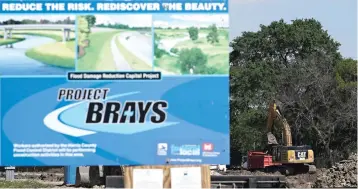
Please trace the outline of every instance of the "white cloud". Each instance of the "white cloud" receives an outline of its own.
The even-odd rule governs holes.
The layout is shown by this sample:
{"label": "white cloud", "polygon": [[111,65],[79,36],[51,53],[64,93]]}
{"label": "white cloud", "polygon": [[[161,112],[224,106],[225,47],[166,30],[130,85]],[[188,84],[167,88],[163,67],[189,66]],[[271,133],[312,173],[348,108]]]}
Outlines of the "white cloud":
{"label": "white cloud", "polygon": [[196,24],[194,25],[206,26],[214,23],[219,26],[224,27],[228,27],[229,22],[229,18],[228,14],[216,14],[214,15],[172,15],[171,18],[172,19],[180,21],[189,22],[193,22]]}
{"label": "white cloud", "polygon": [[40,21],[40,20],[44,19],[52,21],[64,20],[65,19],[68,17],[70,17],[71,20],[75,20],[75,16],[73,15],[19,15],[15,16],[0,16],[0,21],[2,22],[10,19],[19,20],[29,19],[34,20]]}
{"label": "white cloud", "polygon": [[162,28],[169,27],[170,26],[168,22],[162,21],[155,21],[153,23],[155,28],[156,27],[164,27]]}
{"label": "white cloud", "polygon": [[[179,28],[183,29],[188,28],[194,25],[191,24],[183,23],[175,23],[171,22],[171,23],[163,21],[154,21],[154,27],[169,28],[169,27],[174,28]],[[206,27],[202,25],[201,25],[201,27]]]}
{"label": "white cloud", "polygon": [[119,15],[115,16],[111,15],[95,15],[96,17],[96,24],[116,24],[116,23],[128,25],[131,27],[151,27],[152,23],[152,16],[150,15]]}

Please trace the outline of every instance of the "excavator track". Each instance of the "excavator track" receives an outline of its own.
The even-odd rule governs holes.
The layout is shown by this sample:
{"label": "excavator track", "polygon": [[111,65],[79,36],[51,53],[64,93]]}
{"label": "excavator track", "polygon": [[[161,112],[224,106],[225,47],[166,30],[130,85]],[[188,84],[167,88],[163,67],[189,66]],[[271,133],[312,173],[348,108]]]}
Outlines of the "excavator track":
{"label": "excavator track", "polygon": [[301,174],[305,174],[309,173],[310,174],[314,174],[316,171],[316,167],[315,165],[305,164],[289,164],[291,165],[286,165],[285,168],[286,170],[284,171],[285,175],[292,175]]}
{"label": "excavator track", "polygon": [[267,167],[262,171],[269,173],[279,172],[283,175],[290,176],[288,175],[305,174],[307,173],[312,174],[316,173],[316,167],[315,165],[301,164],[287,164],[285,165],[280,165]]}

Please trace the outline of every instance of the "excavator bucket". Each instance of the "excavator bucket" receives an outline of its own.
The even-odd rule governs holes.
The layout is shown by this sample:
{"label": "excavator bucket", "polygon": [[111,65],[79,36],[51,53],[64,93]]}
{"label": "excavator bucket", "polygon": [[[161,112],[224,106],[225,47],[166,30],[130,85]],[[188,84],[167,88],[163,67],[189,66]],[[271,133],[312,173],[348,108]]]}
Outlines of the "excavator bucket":
{"label": "excavator bucket", "polygon": [[269,145],[277,145],[278,143],[275,136],[270,132],[268,132],[267,135],[267,140],[269,141],[267,141]]}

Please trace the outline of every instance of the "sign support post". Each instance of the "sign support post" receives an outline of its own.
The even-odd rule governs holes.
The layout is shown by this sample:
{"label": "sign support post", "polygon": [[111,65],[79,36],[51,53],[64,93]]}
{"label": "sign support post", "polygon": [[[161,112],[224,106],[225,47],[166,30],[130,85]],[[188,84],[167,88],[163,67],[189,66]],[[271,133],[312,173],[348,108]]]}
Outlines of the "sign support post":
{"label": "sign support post", "polygon": [[64,170],[64,178],[65,184],[72,185],[74,185],[76,181],[76,171],[77,167],[75,166],[66,166]]}
{"label": "sign support post", "polygon": [[5,167],[5,171],[6,177],[5,176],[6,181],[13,181],[15,178],[15,167],[11,166],[12,167]]}

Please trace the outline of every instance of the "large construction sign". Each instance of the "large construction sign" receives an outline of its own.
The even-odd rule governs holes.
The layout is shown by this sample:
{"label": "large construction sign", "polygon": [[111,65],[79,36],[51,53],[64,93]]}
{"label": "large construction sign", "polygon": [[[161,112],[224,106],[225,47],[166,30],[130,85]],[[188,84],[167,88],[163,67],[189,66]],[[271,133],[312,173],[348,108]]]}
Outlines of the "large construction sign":
{"label": "large construction sign", "polygon": [[0,1],[0,93],[1,105],[0,166],[79,165],[150,165],[173,164],[229,164],[229,58],[228,5],[226,0],[214,0],[112,1],[23,1]]}

